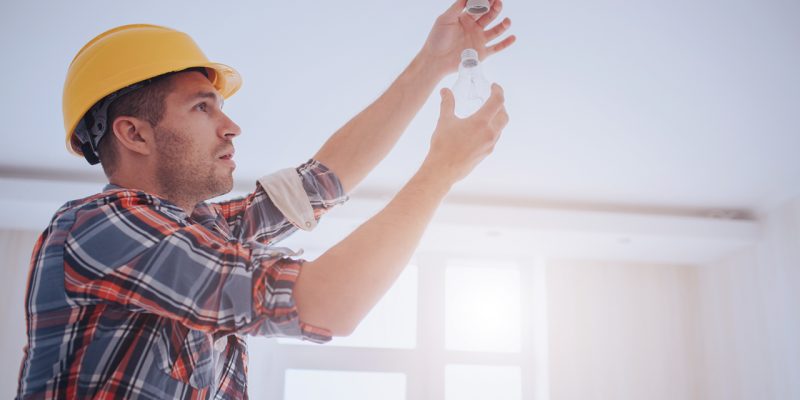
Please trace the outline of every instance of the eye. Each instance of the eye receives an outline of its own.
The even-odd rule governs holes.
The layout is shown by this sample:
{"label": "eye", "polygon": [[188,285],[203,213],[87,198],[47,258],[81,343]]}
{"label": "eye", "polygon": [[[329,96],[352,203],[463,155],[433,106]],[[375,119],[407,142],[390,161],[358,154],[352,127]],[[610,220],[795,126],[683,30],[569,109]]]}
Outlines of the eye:
{"label": "eye", "polygon": [[208,107],[207,103],[205,102],[203,102],[198,104],[194,107],[198,110],[202,112],[206,112]]}

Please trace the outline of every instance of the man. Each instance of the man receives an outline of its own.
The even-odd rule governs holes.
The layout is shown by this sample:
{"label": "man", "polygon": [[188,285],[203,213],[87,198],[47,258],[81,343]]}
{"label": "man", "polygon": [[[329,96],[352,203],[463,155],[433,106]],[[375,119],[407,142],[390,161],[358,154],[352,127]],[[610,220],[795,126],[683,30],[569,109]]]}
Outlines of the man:
{"label": "man", "polygon": [[454,117],[452,92],[443,89],[441,112],[427,156],[417,172],[384,209],[316,260],[304,261],[274,244],[297,229],[311,230],[325,211],[345,200],[348,193],[385,157],[441,78],[456,70],[461,49],[476,48],[483,59],[513,44],[513,35],[491,46],[486,45],[509,29],[509,19],[487,29],[503,5],[496,0],[488,13],[476,19],[463,12],[466,0],[459,0],[438,18],[423,48],[390,88],[377,100],[335,133],[309,162],[259,179],[254,192],[242,199],[211,205],[203,201],[232,190],[233,140],[241,131],[222,111],[222,102],[237,90],[241,81],[233,68],[209,62],[188,36],[167,28],[149,25],[127,25],[101,34],[81,49],[70,66],[64,90],[64,112],[68,148],[93,163],[101,163],[110,183],[102,193],[64,204],[35,245],[26,301],[28,341],[21,369],[18,398],[246,398],[246,335],[295,336],[318,342],[351,332],[404,268],[435,209],[454,183],[466,176],[492,149],[507,121],[501,88],[495,85],[485,106],[468,119]]}

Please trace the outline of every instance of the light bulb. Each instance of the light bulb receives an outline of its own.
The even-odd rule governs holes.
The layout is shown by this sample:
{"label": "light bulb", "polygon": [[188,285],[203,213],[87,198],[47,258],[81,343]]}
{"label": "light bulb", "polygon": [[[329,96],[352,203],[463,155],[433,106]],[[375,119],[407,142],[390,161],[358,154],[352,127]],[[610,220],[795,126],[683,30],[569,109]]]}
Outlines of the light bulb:
{"label": "light bulb", "polygon": [[459,75],[452,89],[455,100],[455,114],[461,118],[465,118],[477,111],[489,97],[491,92],[491,85],[483,75],[478,57],[477,51],[473,49],[465,49],[461,55],[461,62],[459,66]]}
{"label": "light bulb", "polygon": [[468,13],[475,15],[480,15],[484,14],[488,12],[490,8],[489,0],[468,0],[466,7]]}

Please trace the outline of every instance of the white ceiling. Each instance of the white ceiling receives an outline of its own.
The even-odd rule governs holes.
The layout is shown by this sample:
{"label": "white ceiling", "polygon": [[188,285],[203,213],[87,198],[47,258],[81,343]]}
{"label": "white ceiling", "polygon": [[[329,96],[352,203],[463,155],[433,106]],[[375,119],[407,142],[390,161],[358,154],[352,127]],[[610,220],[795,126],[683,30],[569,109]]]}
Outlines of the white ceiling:
{"label": "white ceiling", "polygon": [[[756,211],[800,192],[800,80],[800,2],[749,0],[734,2],[707,0],[640,1],[584,0],[549,2],[506,0],[503,15],[513,19],[512,33],[519,37],[514,46],[484,63],[487,76],[504,86],[511,121],[493,155],[455,189],[454,196],[468,201],[515,205],[550,205],[567,207],[666,210],[677,213],[719,209]],[[245,131],[237,141],[237,180],[244,183],[276,169],[299,164],[312,155],[330,134],[377,97],[407,64],[423,42],[434,19],[450,4],[445,0],[354,0],[345,2],[273,1],[220,2],[202,1],[5,1],[0,4],[0,48],[6,73],[0,109],[6,140],[0,148],[0,177],[99,177],[99,170],[65,152],[60,105],[63,78],[74,53],[93,36],[113,26],[130,23],[155,23],[180,29],[192,35],[211,59],[236,67],[245,78],[243,89],[226,103],[226,110]],[[438,95],[435,91],[394,151],[360,188],[361,192],[381,197],[398,189],[423,158],[438,112]],[[453,75],[442,83],[452,85]]]}

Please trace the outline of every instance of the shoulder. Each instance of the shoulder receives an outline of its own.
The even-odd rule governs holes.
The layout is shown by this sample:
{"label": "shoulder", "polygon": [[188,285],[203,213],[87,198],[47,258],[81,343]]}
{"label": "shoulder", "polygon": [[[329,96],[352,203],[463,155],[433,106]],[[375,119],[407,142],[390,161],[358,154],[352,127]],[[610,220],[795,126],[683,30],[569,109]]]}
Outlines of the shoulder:
{"label": "shoulder", "polygon": [[148,219],[157,225],[174,225],[186,220],[186,216],[180,208],[153,195],[142,191],[123,188],[114,188],[83,198],[70,201],[64,204],[54,215],[51,225],[72,230],[90,227],[96,228],[100,225],[107,224],[115,224],[133,219]]}

